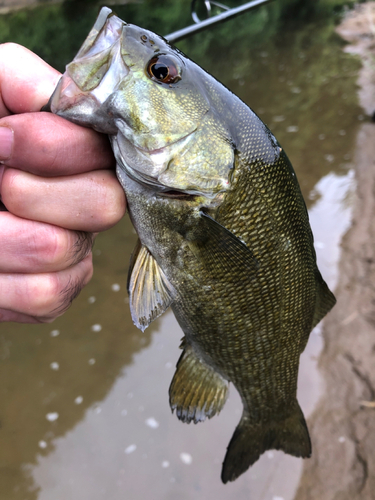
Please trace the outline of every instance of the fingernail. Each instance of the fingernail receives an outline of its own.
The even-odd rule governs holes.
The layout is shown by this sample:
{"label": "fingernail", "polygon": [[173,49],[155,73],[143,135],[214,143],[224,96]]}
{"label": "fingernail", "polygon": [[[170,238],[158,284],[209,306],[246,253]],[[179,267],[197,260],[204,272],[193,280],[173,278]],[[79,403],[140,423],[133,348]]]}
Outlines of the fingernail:
{"label": "fingernail", "polygon": [[9,159],[12,153],[13,143],[14,134],[12,129],[8,127],[4,126],[0,126],[0,161],[6,160]]}

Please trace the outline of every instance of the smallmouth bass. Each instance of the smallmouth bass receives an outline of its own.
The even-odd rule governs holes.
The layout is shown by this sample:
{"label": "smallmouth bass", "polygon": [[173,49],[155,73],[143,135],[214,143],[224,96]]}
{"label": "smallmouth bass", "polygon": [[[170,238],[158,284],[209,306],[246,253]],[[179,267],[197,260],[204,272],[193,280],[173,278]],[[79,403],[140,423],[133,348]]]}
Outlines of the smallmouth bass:
{"label": "smallmouth bass", "polygon": [[126,193],[130,217],[140,238],[131,259],[128,286],[133,321],[142,331],[170,306],[184,333],[181,355],[169,391],[171,408],[183,422],[199,422],[218,414],[226,402],[229,381],[237,388],[243,403],[243,414],[229,444],[222,469],[222,482],[234,481],[268,449],[280,449],[299,458],[311,456],[311,444],[305,420],[296,398],[299,357],[305,347],[312,329],[334,305],[335,299],[318,271],[308,215],[294,171],[286,155],[268,128],[241,100],[159,35],[122,21],[107,8],[103,8],[94,26],[74,60],[69,64],[49,103],[51,111],[67,119],[109,135],[117,163],[117,176]]}

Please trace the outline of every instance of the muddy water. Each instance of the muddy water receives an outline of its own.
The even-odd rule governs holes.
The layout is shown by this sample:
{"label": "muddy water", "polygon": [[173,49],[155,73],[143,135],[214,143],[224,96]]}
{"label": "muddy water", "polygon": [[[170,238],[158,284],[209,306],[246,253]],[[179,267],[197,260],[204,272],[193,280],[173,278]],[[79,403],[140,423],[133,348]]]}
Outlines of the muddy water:
{"label": "muddy water", "polygon": [[[0,332],[0,500],[91,500],[186,499],[291,500],[297,487],[303,461],[277,452],[268,452],[245,474],[234,483],[223,487],[219,478],[226,447],[241,413],[241,404],[233,388],[229,401],[220,416],[197,426],[181,424],[169,410],[167,391],[179,353],[178,346],[182,333],[170,311],[142,333],[132,326],[125,287],[129,256],[137,238],[126,217],[119,225],[98,237],[95,247],[95,276],[68,312],[52,325],[29,325],[1,324]],[[339,241],[350,220],[350,194],[353,181],[351,160],[357,126],[364,118],[356,104],[354,80],[359,65],[341,51],[340,42],[332,33],[333,28],[308,25],[276,36],[274,41],[254,51],[251,46],[242,47],[241,60],[230,60],[223,54],[205,54],[205,66],[251,106],[271,128],[288,154],[296,171],[309,209],[321,271],[331,286],[335,284]],[[305,415],[310,413],[322,389],[315,361],[322,344],[318,328],[313,334],[301,359],[299,397]]]}

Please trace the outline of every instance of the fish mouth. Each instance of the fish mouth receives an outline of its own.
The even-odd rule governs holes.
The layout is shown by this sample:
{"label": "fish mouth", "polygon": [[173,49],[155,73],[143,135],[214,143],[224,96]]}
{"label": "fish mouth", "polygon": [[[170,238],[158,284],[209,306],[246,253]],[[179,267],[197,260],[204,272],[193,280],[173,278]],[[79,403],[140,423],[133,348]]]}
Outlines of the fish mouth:
{"label": "fish mouth", "polygon": [[[95,98],[85,92],[79,82],[82,78],[83,71],[78,72],[74,70],[71,75],[68,67],[77,66],[78,61],[82,68],[87,66],[87,60],[91,57],[97,55],[109,44],[104,41],[109,28],[112,31],[111,44],[115,46],[116,38],[120,38],[119,21],[120,25],[127,24],[120,20],[116,21],[116,17],[109,8],[103,6],[94,25],[74,59],[67,67],[66,71],[59,81],[47,104],[40,110],[56,113],[63,112],[72,107],[77,105],[83,99],[92,98],[95,104],[99,105]],[[117,36],[115,32],[117,27]]]}
{"label": "fish mouth", "polygon": [[49,109],[48,110],[56,114],[62,114],[71,108],[74,108],[80,104],[82,100],[94,102],[90,107],[99,107],[100,104],[93,95],[83,92],[71,76],[66,72],[60,79],[47,105]]}
{"label": "fish mouth", "polygon": [[78,124],[91,127],[103,133],[111,134],[116,133],[116,129],[104,115],[106,111],[102,109],[104,104],[130,71],[121,54],[121,46],[124,33],[124,27],[128,25],[113,14],[110,9],[103,7],[97,21],[73,61],[67,65],[66,69],[50,99],[48,105],[44,107],[44,111],[50,111]]}
{"label": "fish mouth", "polygon": [[65,73],[60,79],[47,105],[42,108],[42,111],[50,111],[55,114],[75,123],[79,125],[94,128],[100,132],[107,133],[115,133],[115,127],[109,127],[108,122],[104,131],[100,124],[100,120],[93,120],[100,112],[101,104],[97,97],[91,93],[86,93],[82,91],[69,74]]}

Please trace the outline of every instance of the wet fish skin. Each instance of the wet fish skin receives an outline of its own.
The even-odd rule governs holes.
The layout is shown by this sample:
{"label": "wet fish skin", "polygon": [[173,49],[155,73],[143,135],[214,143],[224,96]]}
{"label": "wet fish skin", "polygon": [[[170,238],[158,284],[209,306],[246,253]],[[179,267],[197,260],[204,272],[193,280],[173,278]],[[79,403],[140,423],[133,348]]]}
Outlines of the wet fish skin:
{"label": "wet fish skin", "polygon": [[[123,22],[104,8],[95,26],[75,59],[70,65],[50,101],[52,111],[71,120],[109,134],[117,162],[117,175],[126,193],[130,216],[140,239],[132,257],[128,283],[133,321],[143,330],[170,305],[185,335],[181,346],[183,351],[170,387],[170,406],[183,422],[198,422],[217,414],[225,404],[229,380],[237,388],[243,403],[243,414],[229,445],[223,466],[222,479],[224,483],[235,480],[268,449],[280,449],[295,456],[310,457],[311,445],[305,420],[296,398],[299,359],[312,329],[336,302],[317,269],[312,235],[305,206],[294,171],[286,155],[265,125],[241,100],[158,35]],[[177,78],[164,83],[150,74],[150,65],[154,57],[164,70],[163,63]]]}

